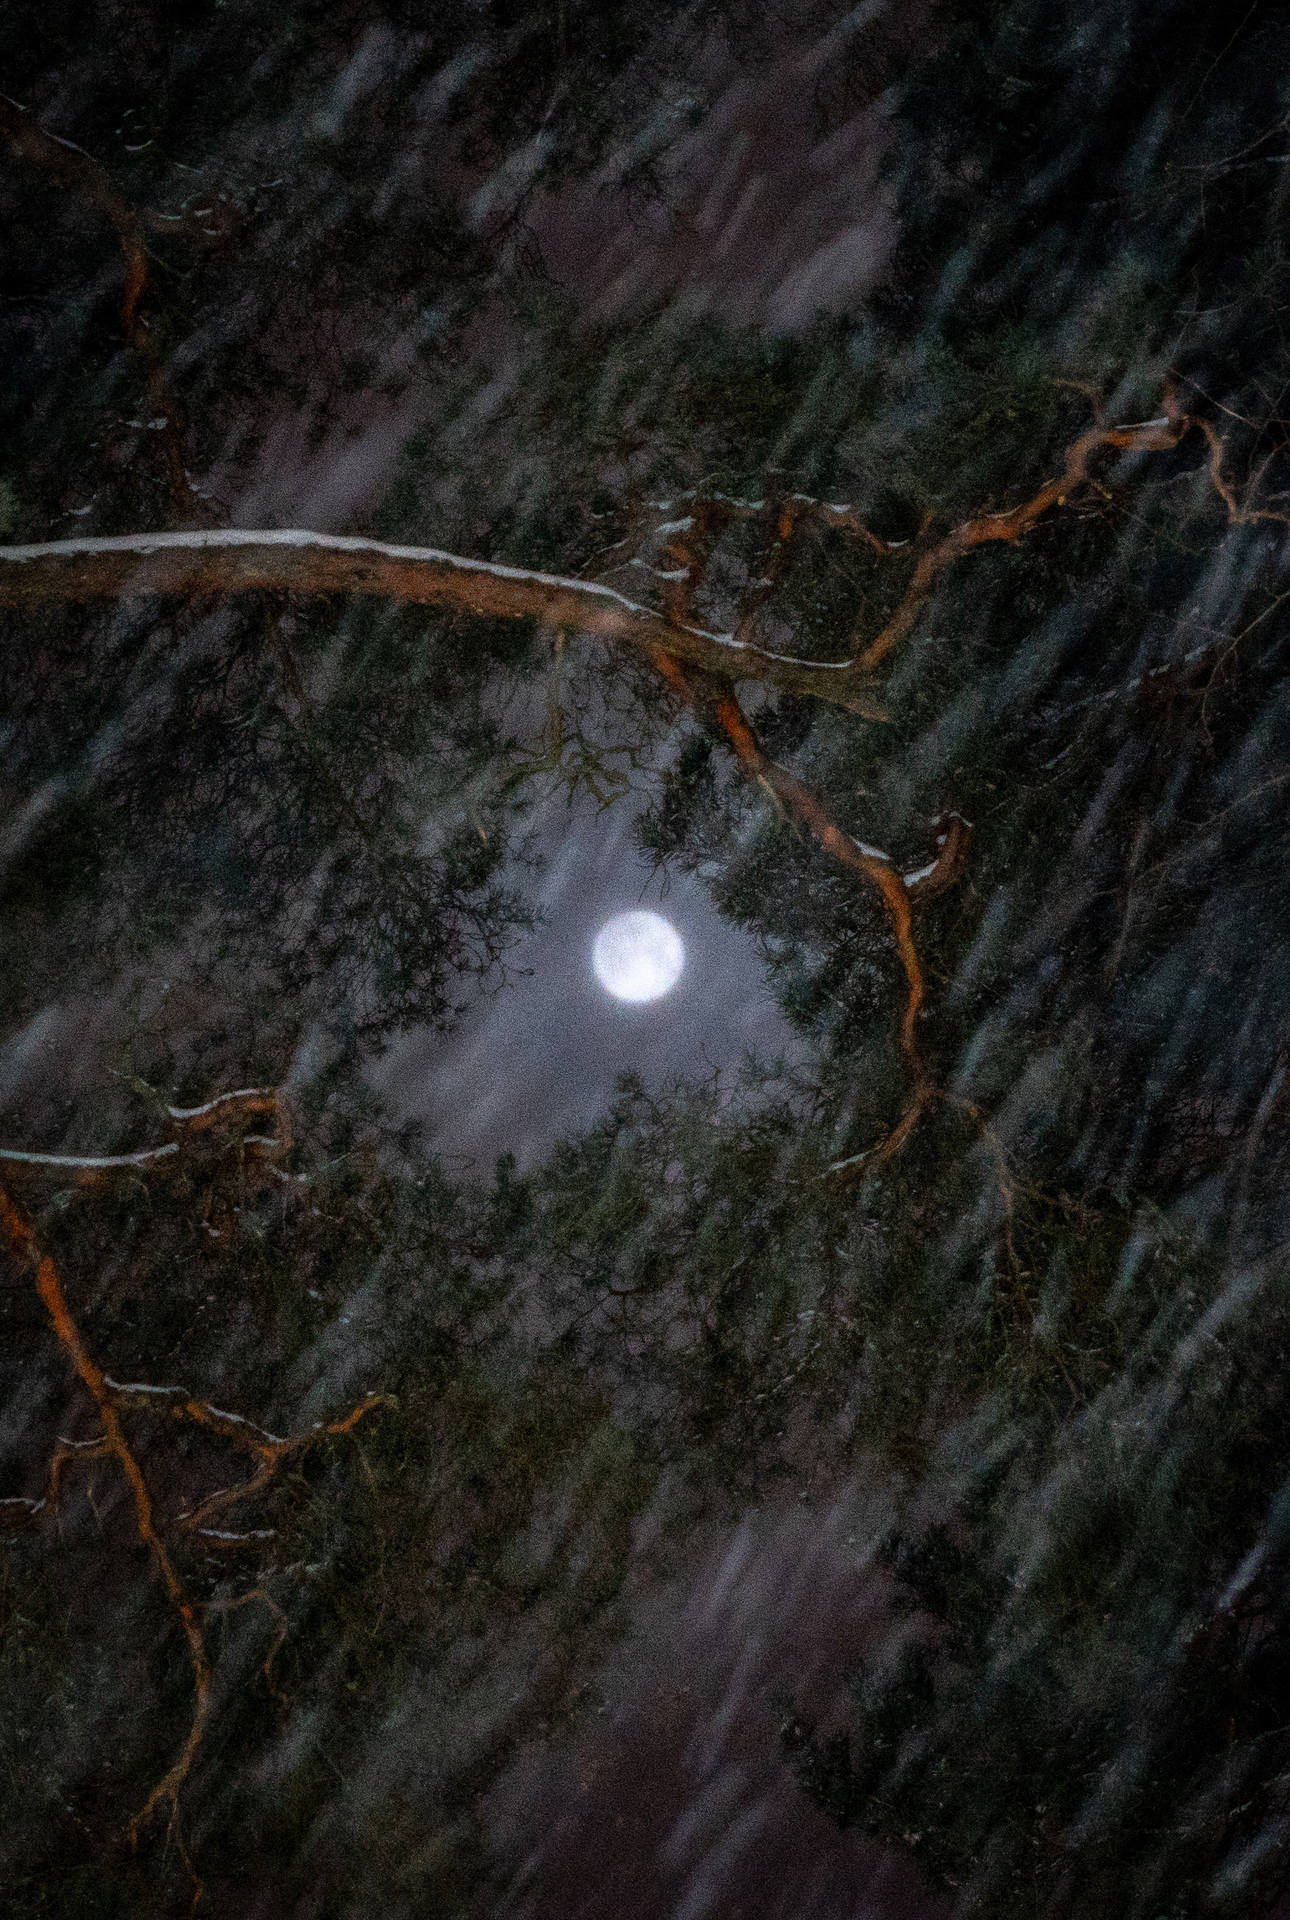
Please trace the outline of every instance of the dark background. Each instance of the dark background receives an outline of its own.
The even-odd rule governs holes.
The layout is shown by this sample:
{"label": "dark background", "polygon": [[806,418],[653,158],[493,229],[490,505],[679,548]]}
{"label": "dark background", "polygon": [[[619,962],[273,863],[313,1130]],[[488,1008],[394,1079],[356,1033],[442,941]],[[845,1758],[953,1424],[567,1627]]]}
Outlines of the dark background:
{"label": "dark background", "polygon": [[[916,923],[929,996],[918,1033],[941,1098],[900,1155],[829,1173],[885,1136],[909,1088],[895,1037],[903,983],[879,904],[805,839],[642,660],[580,635],[379,601],[207,596],[5,613],[0,631],[0,1146],[69,1156],[133,1151],[165,1137],[168,1108],[254,1084],[289,1088],[296,1134],[273,1176],[231,1122],[154,1175],[9,1174],[101,1367],[305,1436],[373,1391],[392,1397],[352,1431],[304,1444],[215,1545],[183,1532],[181,1514],[246,1468],[227,1439],[135,1404],[123,1416],[214,1660],[211,1716],[172,1821],[129,1827],[192,1724],[192,1670],[112,1459],[70,1464],[59,1511],[37,1509],[60,1438],[93,1440],[97,1418],[16,1254],[0,1290],[0,1883],[19,1914],[188,1912],[315,1916],[422,1913],[1198,1915],[1277,1911],[1287,1822],[1286,963],[1287,24],[1276,5],[739,6],[225,4],[8,7],[0,24],[0,89],[92,166],[7,140],[0,163],[0,538],[14,544],[205,524],[349,531],[651,590],[618,559],[649,501],[781,489],[852,503],[890,540],[1030,498],[1090,421],[1156,418],[1169,394],[1223,437],[1223,499],[1198,425],[1171,452],[1097,457],[1088,483],[1014,545],[981,548],[945,572],[883,684],[886,723],[745,684],[768,750],[810,784],[843,828],[916,869],[948,808],[976,825],[967,871]],[[909,577],[845,535],[807,527],[763,619],[769,641],[827,659],[878,631]],[[690,961],[672,997],[633,1011],[594,990],[585,957],[600,918],[643,897],[676,918]],[[714,556],[702,615],[724,628],[763,556],[737,527]],[[138,316],[122,316],[121,208],[147,244]]]}

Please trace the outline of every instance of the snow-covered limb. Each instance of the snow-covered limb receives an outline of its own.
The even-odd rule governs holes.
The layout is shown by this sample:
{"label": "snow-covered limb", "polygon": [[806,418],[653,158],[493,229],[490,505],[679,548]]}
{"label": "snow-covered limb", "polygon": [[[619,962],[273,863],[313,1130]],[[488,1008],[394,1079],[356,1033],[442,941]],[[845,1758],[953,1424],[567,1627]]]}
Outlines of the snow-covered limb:
{"label": "snow-covered limb", "polygon": [[782,532],[790,533],[797,520],[815,517],[858,535],[880,554],[907,543],[900,541],[886,541],[872,531],[863,520],[857,507],[850,503],[826,501],[799,491],[775,497],[743,498],[719,491],[705,492],[695,489],[669,500],[655,500],[644,503],[652,511],[671,512],[680,505],[692,509],[685,517],[674,519],[652,529],[658,535],[691,529],[698,521],[709,530],[734,520],[755,518],[773,514],[780,519]]}
{"label": "snow-covered limb", "polygon": [[[61,1155],[0,1147],[0,1167],[12,1176],[39,1175],[81,1188],[101,1186],[120,1174],[151,1171],[175,1159],[183,1150],[183,1137],[153,1147],[118,1155]],[[207,1131],[221,1122],[248,1115],[273,1114],[279,1121],[279,1135],[246,1134],[238,1144],[259,1162],[282,1158],[291,1147],[290,1111],[277,1088],[246,1088],[223,1094],[192,1108],[166,1107],[169,1125],[183,1136]]]}
{"label": "snow-covered limb", "polygon": [[[1106,449],[1127,452],[1165,451],[1177,445],[1195,423],[1166,396],[1166,411],[1147,421],[1106,427],[1101,418],[1067,447],[1060,473],[1015,507],[979,511],[931,542],[920,533],[915,564],[896,609],[873,638],[857,633],[846,660],[813,668],[818,682],[833,673],[875,672],[894,649],[908,639],[943,573],[977,546],[998,541],[1018,542],[1047,512],[1060,507],[1086,482],[1093,457]],[[717,537],[735,520],[764,519],[770,544],[733,635],[709,638],[748,647],[751,622],[782,576],[798,524],[808,520],[846,530],[861,539],[882,559],[911,544],[910,540],[887,540],[873,532],[852,504],[824,501],[802,493],[752,500],[694,490],[672,500],[649,503],[654,510],[674,514],[684,506],[685,517],[673,517],[654,529],[676,559],[687,563],[687,584],[670,606],[673,619],[687,615]],[[1235,500],[1222,480],[1220,459],[1212,460],[1215,484],[1235,518]],[[1288,517],[1245,511],[1241,518]],[[829,694],[819,684],[809,690]]]}
{"label": "snow-covered limb", "polygon": [[903,876],[905,886],[912,900],[918,904],[943,892],[957,881],[964,868],[974,832],[973,824],[956,811],[939,815],[934,823],[936,854],[932,861]]}
{"label": "snow-covered limb", "polygon": [[148,1170],[179,1153],[178,1142],[169,1142],[161,1146],[123,1155],[107,1156],[66,1156],[0,1148],[0,1163],[8,1172],[36,1171],[62,1178],[68,1185],[96,1186],[115,1173]]}
{"label": "snow-covered limb", "polygon": [[728,634],[673,620],[604,584],[459,556],[445,551],[301,529],[250,530],[233,528],[96,537],[0,548],[0,606],[31,607],[58,601],[262,590],[315,594],[353,593],[389,597],[406,604],[442,605],[497,618],[526,617],[631,646],[651,658],[656,652],[721,675],[765,682],[787,692],[812,695],[874,717],[882,717],[871,677],[848,660],[820,663],[764,650]]}
{"label": "snow-covered limb", "polygon": [[297,1434],[279,1438],[238,1416],[223,1413],[205,1403],[188,1401],[176,1409],[177,1417],[187,1417],[213,1428],[258,1457],[259,1464],[247,1480],[207,1496],[195,1509],[179,1514],[179,1523],[191,1532],[200,1533],[210,1518],[265,1492],[273,1483],[285,1463],[326,1438],[349,1434],[371,1411],[394,1404],[388,1395],[368,1392],[345,1416],[329,1422],[316,1421]]}
{"label": "snow-covered limb", "polygon": [[[210,1406],[206,1410],[214,1417],[244,1427],[252,1426],[244,1416]],[[264,1429],[253,1429],[269,1445],[280,1445],[285,1444],[283,1440]]]}
{"label": "snow-covered limb", "polygon": [[242,1532],[237,1532],[206,1528],[196,1529],[198,1537],[218,1542],[222,1544],[243,1544],[270,1540],[276,1538],[277,1529],[258,1529]]}
{"label": "snow-covered limb", "polygon": [[277,1089],[270,1087],[256,1087],[236,1090],[216,1096],[208,1101],[190,1108],[166,1107],[166,1114],[171,1121],[192,1127],[205,1121],[209,1122],[231,1108],[252,1112],[276,1112],[279,1097]]}
{"label": "snow-covered limb", "polygon": [[178,1420],[188,1420],[214,1431],[248,1451],[262,1454],[289,1446],[291,1442],[250,1421],[243,1415],[218,1408],[208,1402],[196,1400],[186,1387],[118,1381],[111,1376],[103,1375],[104,1384],[118,1405],[126,1407],[147,1408],[161,1403]]}
{"label": "snow-covered limb", "polygon": [[825,1178],[856,1170],[877,1155],[878,1149],[875,1145],[831,1163],[820,1177]]}
{"label": "snow-covered limb", "polygon": [[[641,605],[606,584],[470,558],[440,550],[302,529],[216,529],[95,537],[0,548],[0,606],[35,607],[52,601],[265,590],[314,594],[353,593],[386,596],[408,604],[442,605],[497,618],[525,617],[634,647],[656,665],[659,655],[730,681],[746,679],[830,701],[872,718],[884,718],[873,676],[888,654],[910,634],[941,573],[976,546],[999,540],[1015,541],[1085,481],[1093,455],[1104,449],[1151,452],[1176,446],[1194,422],[1184,413],[1168,413],[1142,425],[1091,428],[1068,447],[1060,474],[1015,508],[973,516],[923,550],[899,605],[877,636],[848,657],[822,663],[764,649],[747,637],[745,620],[734,634],[693,625],[679,600],[666,613]],[[662,530],[682,565],[661,574],[668,586],[697,589],[703,568],[691,562],[731,518],[767,512],[775,503],[696,495],[657,505],[664,511],[684,503],[692,509],[665,522]],[[877,537],[850,507],[791,495],[779,505],[776,530],[781,556],[799,518],[814,515],[857,534],[883,556],[899,545]],[[759,595],[775,585],[774,565],[758,584]],[[1227,499],[1218,458],[1211,462],[1216,485]]]}
{"label": "snow-covered limb", "polygon": [[104,1375],[105,1385],[117,1396],[153,1396],[168,1398],[184,1394],[185,1390],[180,1387],[162,1386],[143,1383],[124,1383],[116,1381],[113,1377]]}

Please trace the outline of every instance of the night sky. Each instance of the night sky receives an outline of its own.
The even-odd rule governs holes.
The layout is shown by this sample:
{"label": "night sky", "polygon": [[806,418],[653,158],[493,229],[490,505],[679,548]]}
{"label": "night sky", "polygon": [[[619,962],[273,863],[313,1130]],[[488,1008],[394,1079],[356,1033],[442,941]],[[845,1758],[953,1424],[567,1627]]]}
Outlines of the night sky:
{"label": "night sky", "polygon": [[[571,808],[561,796],[549,802],[533,831],[545,863],[531,894],[544,919],[507,957],[511,977],[499,993],[479,1000],[448,1038],[412,1033],[395,1044],[374,1071],[374,1080],[399,1115],[423,1117],[438,1151],[482,1159],[511,1151],[526,1166],[564,1135],[577,1133],[604,1112],[623,1073],[636,1073],[652,1091],[672,1081],[715,1075],[733,1092],[746,1054],[793,1062],[807,1054],[801,1036],[787,1023],[764,978],[756,940],[720,917],[698,877],[654,871],[632,841],[633,805],[629,799],[602,811],[584,799]],[[655,1001],[637,1005],[612,998],[597,981],[591,961],[595,934],[611,915],[639,906],[653,907],[674,925],[686,945],[686,965],[677,986]]]}
{"label": "night sky", "polygon": [[[1287,1920],[1290,1823],[1290,1286],[1290,601],[1290,32],[1284,7],[1010,0],[637,7],[606,0],[61,6],[14,3],[0,18],[0,1693],[0,1910],[34,1920],[486,1920],[1107,1920]],[[645,907],[676,927],[686,964],[659,999],[615,1000],[591,965],[606,920]]]}

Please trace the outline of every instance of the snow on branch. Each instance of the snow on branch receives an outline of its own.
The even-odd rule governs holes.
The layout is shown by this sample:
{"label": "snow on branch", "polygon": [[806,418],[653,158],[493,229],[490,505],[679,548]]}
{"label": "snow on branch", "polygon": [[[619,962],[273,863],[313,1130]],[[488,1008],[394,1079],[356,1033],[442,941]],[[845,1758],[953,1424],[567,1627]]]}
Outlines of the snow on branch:
{"label": "snow on branch", "polygon": [[442,550],[304,530],[199,529],[179,532],[84,538],[0,548],[0,606],[30,608],[54,602],[158,595],[223,594],[262,590],[314,595],[363,594],[500,618],[529,617],[550,628],[566,628],[634,647],[652,661],[657,652],[731,679],[758,680],[795,694],[810,694],[880,718],[871,675],[848,660],[821,663],[773,652],[726,634],[674,621],[603,584],[459,556]]}

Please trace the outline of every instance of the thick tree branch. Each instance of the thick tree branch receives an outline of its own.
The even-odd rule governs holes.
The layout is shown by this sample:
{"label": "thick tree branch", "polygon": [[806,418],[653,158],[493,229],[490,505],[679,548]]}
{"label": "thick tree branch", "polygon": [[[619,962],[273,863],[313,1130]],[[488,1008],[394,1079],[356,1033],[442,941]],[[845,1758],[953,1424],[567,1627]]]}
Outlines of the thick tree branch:
{"label": "thick tree branch", "polygon": [[[693,494],[653,506],[674,516],[651,529],[674,566],[653,570],[665,585],[665,612],[642,605],[604,584],[477,560],[438,550],[300,530],[210,530],[96,538],[0,548],[0,606],[33,607],[52,601],[269,590],[315,594],[364,593],[499,618],[525,617],[631,646],[716,727],[745,770],[762,783],[822,849],[882,895],[907,983],[898,1037],[914,1089],[909,1106],[883,1151],[896,1151],[937,1093],[921,1055],[915,1028],[926,988],[912,930],[912,903],[953,883],[962,868],[972,830],[958,815],[943,815],[936,858],[914,874],[902,875],[887,856],[844,833],[809,788],[765,753],[733,690],[740,680],[757,680],[790,694],[811,694],[878,718],[876,671],[913,628],[943,571],[974,548],[996,541],[1015,542],[1086,482],[1094,456],[1104,450],[1142,453],[1174,449],[1195,423],[1166,391],[1162,416],[1108,427],[1101,419],[1067,447],[1060,474],[1014,508],[972,516],[921,552],[898,608],[876,636],[848,660],[821,663],[779,654],[756,645],[749,636],[757,611],[784,571],[797,525],[809,517],[845,529],[887,558],[901,543],[880,540],[852,508],[798,495],[752,500]],[[749,588],[734,632],[710,632],[690,620],[716,541],[732,520],[763,520],[768,542],[765,571]],[[1241,509],[1222,469],[1223,443],[1211,425],[1201,423],[1209,445],[1209,475],[1232,520],[1280,517]],[[76,1177],[89,1182],[98,1174],[85,1162]]]}
{"label": "thick tree branch", "polygon": [[246,1158],[274,1164],[290,1151],[292,1140],[291,1109],[281,1090],[272,1087],[234,1090],[192,1109],[166,1107],[167,1130],[172,1137],[160,1145],[125,1154],[102,1156],[52,1154],[0,1147],[0,1169],[10,1180],[50,1179],[65,1187],[98,1188],[124,1176],[163,1170],[178,1164],[185,1140],[242,1118],[272,1116],[278,1125],[276,1135],[242,1135],[237,1145]]}
{"label": "thick tree branch", "polygon": [[884,718],[871,675],[850,662],[820,663],[774,653],[725,634],[677,623],[602,584],[471,559],[442,551],[302,530],[202,530],[187,532],[129,535],[0,548],[0,606],[32,608],[52,602],[161,595],[224,594],[260,589],[313,595],[361,594],[503,618],[526,617],[644,650],[650,647],[728,680],[755,679],[789,693],[814,695],[868,717]]}
{"label": "thick tree branch", "polygon": [[[715,632],[695,625],[688,619],[716,535],[730,519],[766,515],[769,502],[687,496],[690,512],[657,528],[680,565],[661,574],[669,586],[669,607],[659,613],[600,583],[481,561],[438,550],[301,530],[216,529],[103,537],[0,548],[0,606],[34,607],[58,601],[269,590],[313,595],[364,594],[503,618],[526,617],[668,657],[732,683],[751,679],[792,695],[810,695],[874,719],[885,719],[875,671],[910,633],[943,571],[974,548],[995,541],[1017,542],[1044,514],[1061,505],[1086,479],[1093,456],[1103,448],[1145,452],[1174,448],[1195,422],[1166,396],[1166,413],[1152,421],[1089,429],[1067,448],[1061,474],[1013,509],[972,516],[919,556],[901,603],[874,639],[847,660],[813,661],[763,648],[748,637],[753,617],[782,570],[797,522],[809,516],[848,529],[887,556],[903,543],[881,541],[850,508],[793,495],[775,509],[770,574],[753,588],[734,632]],[[1232,511],[1221,469],[1221,443],[1207,426],[1214,484]]]}

